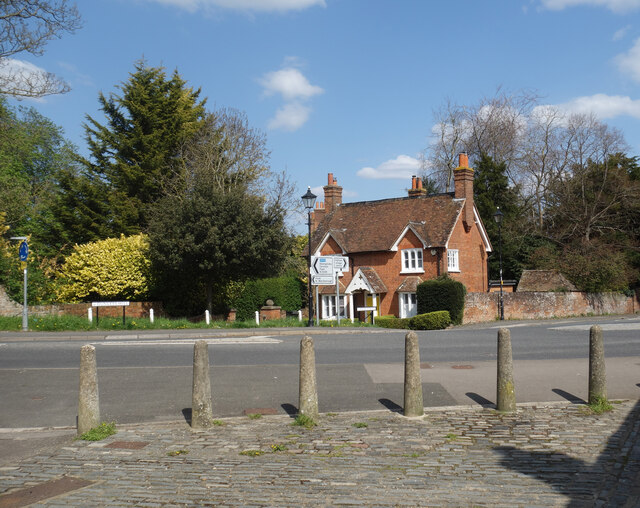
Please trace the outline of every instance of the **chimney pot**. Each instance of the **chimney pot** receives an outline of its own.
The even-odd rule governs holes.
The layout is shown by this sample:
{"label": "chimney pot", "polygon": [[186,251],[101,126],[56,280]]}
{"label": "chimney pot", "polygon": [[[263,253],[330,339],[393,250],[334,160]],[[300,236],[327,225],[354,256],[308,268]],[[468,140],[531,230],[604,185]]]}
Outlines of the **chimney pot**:
{"label": "chimney pot", "polygon": [[464,168],[468,168],[468,156],[465,152],[461,152],[459,155],[459,167]]}

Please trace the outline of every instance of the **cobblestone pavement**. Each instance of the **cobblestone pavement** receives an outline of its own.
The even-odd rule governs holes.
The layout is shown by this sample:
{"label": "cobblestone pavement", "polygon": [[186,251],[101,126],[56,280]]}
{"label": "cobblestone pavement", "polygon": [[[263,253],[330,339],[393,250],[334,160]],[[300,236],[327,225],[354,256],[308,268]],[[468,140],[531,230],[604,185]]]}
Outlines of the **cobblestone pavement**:
{"label": "cobblestone pavement", "polygon": [[322,414],[318,426],[311,429],[293,426],[288,416],[241,417],[225,419],[206,431],[193,431],[183,422],[120,426],[116,435],[95,443],[80,441],[0,469],[0,508],[34,502],[39,489],[56,496],[41,500],[36,506],[480,506],[640,506],[640,401],[626,401],[615,404],[613,411],[599,415],[588,413],[586,406],[560,403],[519,405],[516,414],[500,414],[491,409],[463,407],[428,409],[424,417],[408,419],[389,411]]}

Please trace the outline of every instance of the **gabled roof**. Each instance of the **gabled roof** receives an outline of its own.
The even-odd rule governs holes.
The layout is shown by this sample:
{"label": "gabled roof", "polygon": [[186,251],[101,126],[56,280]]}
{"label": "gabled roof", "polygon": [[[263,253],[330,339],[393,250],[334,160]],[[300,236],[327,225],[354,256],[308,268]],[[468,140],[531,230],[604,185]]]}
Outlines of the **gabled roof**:
{"label": "gabled roof", "polygon": [[384,283],[373,267],[360,267],[346,289],[346,293],[352,293],[355,291],[366,289],[369,293],[374,293],[378,294],[387,292],[387,289]]}
{"label": "gabled roof", "polygon": [[462,209],[465,203],[465,199],[454,199],[452,193],[448,193],[421,197],[386,199],[382,200],[350,203],[343,203],[325,217],[313,234],[311,244],[317,247],[331,235],[346,253],[380,251],[391,251],[398,242],[401,236],[408,228],[414,231],[427,247],[445,247]]}

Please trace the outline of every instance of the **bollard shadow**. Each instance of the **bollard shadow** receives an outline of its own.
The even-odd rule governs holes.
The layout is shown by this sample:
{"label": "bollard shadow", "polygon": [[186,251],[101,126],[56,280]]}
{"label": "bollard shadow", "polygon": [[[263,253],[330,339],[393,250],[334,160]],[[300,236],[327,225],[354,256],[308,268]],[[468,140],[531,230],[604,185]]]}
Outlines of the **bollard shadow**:
{"label": "bollard shadow", "polygon": [[191,425],[192,417],[192,408],[183,408],[181,412],[187,424]]}
{"label": "bollard shadow", "polygon": [[575,395],[558,388],[555,388],[551,391],[562,397],[573,404],[587,404],[587,401],[586,401],[579,397]]}
{"label": "bollard shadow", "polygon": [[383,406],[392,412],[399,413],[403,412],[403,408],[395,402],[385,398],[382,398],[378,400]]}
{"label": "bollard shadow", "polygon": [[589,463],[557,451],[543,452],[520,449],[510,446],[503,446],[494,448],[502,457],[500,462],[503,466],[549,484],[555,490],[570,499],[566,506],[574,508],[594,505],[600,493],[606,491],[610,500],[625,506],[637,506],[640,501],[639,493],[634,487],[637,480],[640,460],[627,451],[629,455],[621,453],[622,448],[629,450],[637,446],[638,432],[640,425],[640,399],[619,428],[611,434],[605,447],[594,464]]}
{"label": "bollard shadow", "polygon": [[281,407],[291,418],[295,418],[298,415],[299,411],[297,407],[291,404],[287,403],[283,403],[282,405],[281,403]]}
{"label": "bollard shadow", "polygon": [[495,408],[496,404],[482,396],[474,392],[466,392],[465,395],[481,406],[487,408]]}

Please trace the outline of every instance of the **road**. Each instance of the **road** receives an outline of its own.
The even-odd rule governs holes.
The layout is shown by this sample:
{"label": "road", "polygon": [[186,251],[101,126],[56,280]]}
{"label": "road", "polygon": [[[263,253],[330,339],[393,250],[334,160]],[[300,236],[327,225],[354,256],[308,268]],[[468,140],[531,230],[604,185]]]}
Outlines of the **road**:
{"label": "road", "polygon": [[[173,420],[187,414],[191,404],[191,374],[194,339],[204,331],[104,334],[40,334],[0,333],[0,390],[2,406],[0,428],[71,426],[75,424],[77,404],[79,349],[85,342],[96,345],[99,376],[100,398],[103,419],[126,423],[156,420]],[[609,393],[610,398],[640,398],[640,316],[495,323],[460,327],[442,331],[419,332],[425,405],[489,404],[495,401],[496,330],[502,325],[509,327],[512,335],[517,402],[528,402],[585,398],[587,389],[588,329],[595,322],[604,329]],[[226,333],[212,332],[209,337],[214,414],[221,416],[231,416],[258,409],[271,409],[279,412],[294,411],[297,403],[299,343],[305,329],[260,330]],[[403,401],[404,332],[373,329],[333,330],[310,330],[315,342],[320,411],[399,408]]]}

